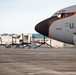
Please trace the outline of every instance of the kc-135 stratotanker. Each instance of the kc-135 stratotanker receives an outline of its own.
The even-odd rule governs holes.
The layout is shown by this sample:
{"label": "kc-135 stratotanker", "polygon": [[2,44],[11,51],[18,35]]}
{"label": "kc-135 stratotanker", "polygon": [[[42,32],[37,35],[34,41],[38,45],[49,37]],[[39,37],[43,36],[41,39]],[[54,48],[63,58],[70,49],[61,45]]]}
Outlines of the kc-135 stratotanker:
{"label": "kc-135 stratotanker", "polygon": [[62,42],[70,44],[76,45],[76,5],[72,5],[74,6],[70,6],[62,9],[53,14],[50,18],[47,19],[42,21],[35,26],[35,30],[41,34],[42,34],[49,37]]}

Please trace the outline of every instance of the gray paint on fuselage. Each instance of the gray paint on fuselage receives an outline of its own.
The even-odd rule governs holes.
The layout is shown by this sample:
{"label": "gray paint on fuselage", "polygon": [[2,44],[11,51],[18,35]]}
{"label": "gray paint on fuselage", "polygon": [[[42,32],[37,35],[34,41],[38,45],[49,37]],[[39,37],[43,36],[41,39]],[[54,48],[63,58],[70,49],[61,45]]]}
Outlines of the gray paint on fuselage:
{"label": "gray paint on fuselage", "polygon": [[[49,30],[51,39],[52,38],[66,43],[73,44],[74,44],[73,41],[74,32],[76,32],[76,15],[73,16],[68,18],[63,18],[54,22],[50,27]],[[72,28],[70,28],[70,23],[73,23],[74,25],[74,27]],[[61,30],[57,30],[57,28],[61,28]]]}
{"label": "gray paint on fuselage", "polygon": [[67,7],[56,12],[57,13],[64,12],[68,13],[66,12],[76,12],[76,5],[72,5],[74,6]]}

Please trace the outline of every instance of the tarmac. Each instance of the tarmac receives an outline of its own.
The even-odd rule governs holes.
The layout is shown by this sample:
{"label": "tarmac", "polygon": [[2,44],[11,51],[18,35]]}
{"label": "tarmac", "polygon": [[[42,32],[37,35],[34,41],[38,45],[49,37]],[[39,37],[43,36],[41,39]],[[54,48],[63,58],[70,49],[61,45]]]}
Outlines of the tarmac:
{"label": "tarmac", "polygon": [[76,75],[76,48],[40,48],[34,49],[32,48],[28,49],[27,47],[23,49],[19,48],[20,49],[16,48],[17,49],[11,48],[6,48],[2,46],[0,46],[0,75]]}

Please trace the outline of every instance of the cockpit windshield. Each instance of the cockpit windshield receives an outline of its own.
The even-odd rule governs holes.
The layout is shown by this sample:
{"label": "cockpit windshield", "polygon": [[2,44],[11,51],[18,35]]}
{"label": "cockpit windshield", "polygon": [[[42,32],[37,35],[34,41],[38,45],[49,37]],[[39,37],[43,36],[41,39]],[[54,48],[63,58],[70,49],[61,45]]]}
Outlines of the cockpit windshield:
{"label": "cockpit windshield", "polygon": [[55,13],[55,15],[54,13],[52,17],[64,18],[71,16],[76,13]]}
{"label": "cockpit windshield", "polygon": [[59,18],[61,18],[61,14],[60,13],[56,13],[52,15],[52,17],[56,17],[55,16]]}

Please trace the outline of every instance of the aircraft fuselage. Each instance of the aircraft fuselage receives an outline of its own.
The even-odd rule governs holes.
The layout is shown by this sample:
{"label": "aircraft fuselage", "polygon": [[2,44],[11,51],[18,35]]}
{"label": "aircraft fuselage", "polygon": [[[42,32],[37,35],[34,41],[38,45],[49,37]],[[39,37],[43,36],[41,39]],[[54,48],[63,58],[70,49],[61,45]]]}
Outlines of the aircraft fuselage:
{"label": "aircraft fuselage", "polygon": [[[54,22],[52,22],[54,23],[50,25],[49,30],[49,37],[50,37],[57,40],[67,43],[71,44],[75,44],[73,42],[74,33],[76,33],[76,13],[71,16],[66,18],[62,18],[57,20]],[[51,32],[52,32],[52,33],[51,34]]]}
{"label": "aircraft fuselage", "polygon": [[36,31],[44,35],[52,38],[56,40],[70,44],[76,44],[76,5],[72,6],[71,6],[58,11],[51,16],[51,18],[49,18],[37,24],[35,28]]}

